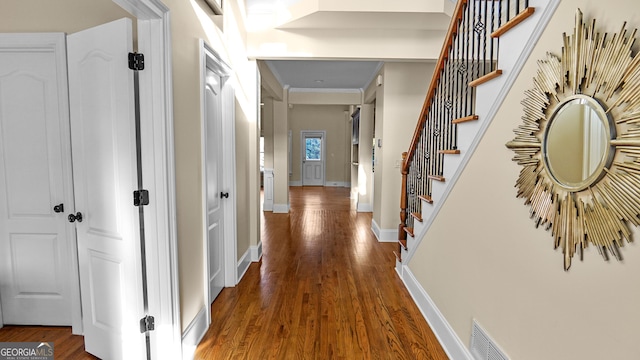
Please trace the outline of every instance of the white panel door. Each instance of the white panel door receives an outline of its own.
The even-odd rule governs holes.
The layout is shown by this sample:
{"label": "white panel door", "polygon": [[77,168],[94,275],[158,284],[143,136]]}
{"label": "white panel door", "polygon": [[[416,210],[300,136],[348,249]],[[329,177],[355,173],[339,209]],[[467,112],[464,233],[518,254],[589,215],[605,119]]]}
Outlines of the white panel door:
{"label": "white panel door", "polygon": [[[39,325],[71,325],[71,292],[74,269],[71,251],[75,245],[73,227],[66,222],[65,212],[54,212],[54,206],[61,204],[66,209],[73,209],[69,137],[69,124],[66,91],[66,76],[64,60],[64,34],[35,36],[0,34],[0,297],[4,324]],[[55,42],[59,44],[57,48],[48,45]]]}
{"label": "white panel door", "polygon": [[134,106],[133,72],[128,69],[128,54],[132,49],[131,19],[122,19],[68,36],[69,89],[71,116],[72,147],[76,210],[84,216],[81,222],[76,221],[85,346],[85,350],[103,359],[141,359],[146,357],[144,350],[144,335],[140,333],[139,320],[144,316],[142,288],[139,221],[137,208],[133,206],[133,191],[137,189],[137,172]]}
{"label": "white panel door", "polygon": [[206,193],[207,233],[206,238],[207,244],[208,262],[209,299],[210,303],[216,298],[223,288],[225,283],[224,274],[223,219],[223,208],[221,202],[224,193],[221,186],[223,177],[222,176],[222,121],[221,78],[211,70],[207,68],[204,95],[205,93],[205,144]]}
{"label": "white panel door", "polygon": [[301,137],[302,159],[302,186],[324,186],[324,151],[324,133],[307,132],[303,132]]}

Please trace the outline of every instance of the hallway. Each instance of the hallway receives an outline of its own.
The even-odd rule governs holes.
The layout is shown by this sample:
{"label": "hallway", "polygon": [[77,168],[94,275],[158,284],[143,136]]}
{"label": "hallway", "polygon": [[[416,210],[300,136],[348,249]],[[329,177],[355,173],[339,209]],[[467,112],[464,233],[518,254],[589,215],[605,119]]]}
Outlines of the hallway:
{"label": "hallway", "polygon": [[349,198],[349,188],[293,187],[290,191],[290,214],[263,213],[262,222],[263,257],[261,263],[253,263],[237,287],[224,289],[212,306],[212,324],[197,350],[195,359],[447,359],[445,353],[393,269],[395,259],[392,252],[398,245],[394,243],[378,243],[370,229],[371,213],[357,213]]}

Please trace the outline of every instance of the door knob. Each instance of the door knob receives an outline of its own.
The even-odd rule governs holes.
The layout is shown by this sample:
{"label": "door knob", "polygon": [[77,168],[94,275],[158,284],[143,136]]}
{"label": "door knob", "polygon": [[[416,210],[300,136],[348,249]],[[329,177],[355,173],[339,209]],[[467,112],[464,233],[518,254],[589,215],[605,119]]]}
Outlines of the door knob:
{"label": "door knob", "polygon": [[61,202],[61,204],[55,205],[53,208],[54,212],[59,213],[64,212],[64,206]]}
{"label": "door knob", "polygon": [[69,214],[68,217],[68,221],[72,223],[76,221],[78,222],[82,222],[83,218],[83,216],[80,211],[75,214]]}
{"label": "door knob", "polygon": [[221,198],[227,198],[229,197],[229,193],[227,192],[221,192],[220,195]]}

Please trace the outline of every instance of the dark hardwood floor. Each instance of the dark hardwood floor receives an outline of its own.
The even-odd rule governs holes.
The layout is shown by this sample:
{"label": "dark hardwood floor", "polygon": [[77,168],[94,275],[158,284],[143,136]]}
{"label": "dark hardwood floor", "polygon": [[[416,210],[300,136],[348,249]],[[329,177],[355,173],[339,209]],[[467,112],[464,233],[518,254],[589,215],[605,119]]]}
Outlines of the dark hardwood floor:
{"label": "dark hardwood floor", "polygon": [[54,356],[56,360],[93,360],[98,358],[84,351],[84,343],[83,336],[72,335],[70,327],[31,326],[6,326],[0,330],[0,342],[49,342],[54,344]]}
{"label": "dark hardwood floor", "polygon": [[356,213],[349,197],[349,188],[296,187],[291,189],[290,196],[291,209],[289,214],[264,213],[262,224],[263,258],[261,262],[252,264],[242,280],[235,288],[224,289],[212,306],[212,324],[196,352],[197,359],[447,359],[445,353],[394,271],[395,259],[392,252],[398,245],[391,243],[378,243],[371,231],[371,213]]}
{"label": "dark hardwood floor", "polygon": [[[370,229],[371,213],[356,213],[349,197],[349,190],[342,188],[291,188],[291,210],[289,214],[264,213],[262,224],[263,258],[261,262],[252,264],[242,280],[235,288],[224,289],[212,306],[212,324],[196,352],[196,359],[319,359],[447,359],[445,353],[394,271],[395,259],[392,252],[398,245],[390,243],[378,243]],[[7,326],[0,330],[0,342],[46,341],[54,343],[56,360],[97,359],[83,350],[83,337],[72,335],[70,328]]]}

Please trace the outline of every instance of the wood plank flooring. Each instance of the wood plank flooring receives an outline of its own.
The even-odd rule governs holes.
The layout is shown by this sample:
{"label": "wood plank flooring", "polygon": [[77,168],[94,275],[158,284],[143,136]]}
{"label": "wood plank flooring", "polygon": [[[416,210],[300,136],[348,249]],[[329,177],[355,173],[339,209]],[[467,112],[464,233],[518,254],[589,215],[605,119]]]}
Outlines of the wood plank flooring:
{"label": "wood plank flooring", "polygon": [[30,326],[29,326],[6,326],[0,330],[0,342],[53,342],[55,359],[74,360],[94,360],[98,358],[84,351],[84,345],[83,336],[76,335],[72,335],[71,331],[71,327]]}
{"label": "wood plank flooring", "polygon": [[356,213],[349,197],[349,188],[295,187],[290,192],[291,210],[289,214],[264,213],[262,220],[263,257],[261,263],[253,263],[237,287],[224,289],[212,306],[212,324],[196,352],[196,359],[437,359],[447,359],[445,353],[394,271],[395,259],[392,252],[398,244],[392,243],[378,243],[370,229],[371,213]]}
{"label": "wood plank flooring", "polygon": [[[212,325],[197,350],[196,359],[327,359],[447,359],[446,355],[393,269],[395,262],[392,252],[397,245],[393,243],[378,243],[370,230],[371,214],[355,212],[348,189],[338,188],[305,187],[291,189],[291,210],[289,214],[264,213],[262,221],[263,257],[261,263],[252,264],[238,286],[224,289],[212,306]],[[58,327],[7,326],[0,330],[0,342],[48,341],[54,343],[56,359],[73,360],[97,359],[83,350],[83,337],[72,335],[70,328]]]}

